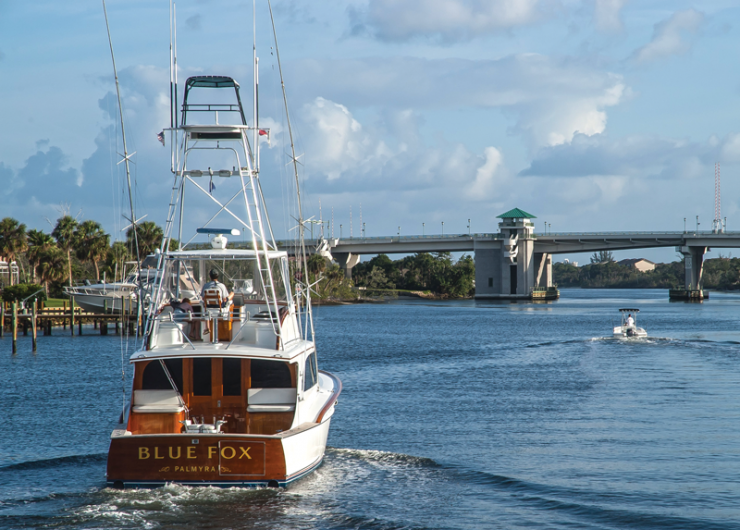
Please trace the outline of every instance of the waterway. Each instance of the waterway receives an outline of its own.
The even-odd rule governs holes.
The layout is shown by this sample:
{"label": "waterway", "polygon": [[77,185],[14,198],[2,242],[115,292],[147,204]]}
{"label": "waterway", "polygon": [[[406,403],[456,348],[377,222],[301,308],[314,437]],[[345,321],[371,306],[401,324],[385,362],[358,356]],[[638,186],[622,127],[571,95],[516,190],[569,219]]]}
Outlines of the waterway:
{"label": "waterway", "polygon": [[[30,338],[21,338],[18,356],[11,357],[9,336],[0,341],[0,528],[75,528],[444,529],[740,529],[740,295],[713,293],[705,303],[670,303],[664,290],[565,290],[554,304],[409,301],[318,308],[316,321],[321,369],[338,374],[344,383],[323,467],[286,491],[169,487],[148,491],[106,490],[104,478],[108,437],[122,407],[121,338],[95,335],[71,337],[57,329],[52,337],[39,337],[39,354],[30,354]],[[647,339],[612,339],[611,330],[618,319],[618,307],[640,307],[638,323],[650,333]]]}

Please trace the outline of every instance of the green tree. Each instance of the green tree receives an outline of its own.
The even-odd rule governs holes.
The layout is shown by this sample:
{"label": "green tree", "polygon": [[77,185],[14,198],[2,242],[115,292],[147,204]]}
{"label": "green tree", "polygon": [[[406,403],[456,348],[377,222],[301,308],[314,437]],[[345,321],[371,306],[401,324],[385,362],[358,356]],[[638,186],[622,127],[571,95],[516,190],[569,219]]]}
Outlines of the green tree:
{"label": "green tree", "polygon": [[315,276],[319,275],[326,270],[327,266],[326,259],[319,254],[312,254],[307,261],[307,270]]}
{"label": "green tree", "polygon": [[[136,226],[136,238],[139,244],[139,258],[143,260],[148,255],[154,253],[156,249],[161,247],[162,240],[164,234],[162,228],[152,221],[146,221]],[[136,255],[136,250],[134,242],[134,232],[133,227],[128,229],[126,234],[127,238],[127,242],[132,255]]]}
{"label": "green tree", "polygon": [[[0,221],[0,255],[6,258],[9,263],[16,260],[17,256],[21,253],[26,250],[27,246],[26,224],[20,224],[17,220],[7,217]],[[11,273],[10,280],[10,284],[13,285],[13,277]]]}
{"label": "green tree", "polygon": [[28,245],[28,249],[26,255],[31,266],[33,275],[33,283],[36,283],[37,279],[37,268],[41,260],[43,253],[55,245],[55,239],[49,234],[47,234],[39,230],[32,229],[27,233]]}
{"label": "green tree", "polygon": [[69,271],[67,254],[62,250],[56,246],[52,246],[40,254],[40,261],[38,267],[39,282],[42,282],[48,293],[49,289],[49,283],[54,282],[61,282],[67,279],[68,269]]}
{"label": "green tree", "polygon": [[374,266],[371,270],[370,274],[367,281],[367,285],[369,288],[384,289],[394,289],[395,285],[387,278],[385,273],[383,269],[378,266]]}
{"label": "green tree", "polygon": [[56,239],[58,247],[67,255],[67,262],[68,272],[67,276],[70,287],[72,284],[72,262],[71,255],[76,243],[75,238],[75,234],[78,223],[76,219],[69,215],[65,215],[58,219],[55,227],[52,232],[52,236]]}
{"label": "green tree", "polygon": [[119,276],[123,274],[125,262],[130,259],[130,254],[126,243],[119,241],[115,241],[107,251],[105,270],[114,278],[114,281],[118,281]]}
{"label": "green tree", "polygon": [[98,262],[105,258],[109,249],[110,236],[104,232],[100,224],[90,219],[79,224],[75,232],[76,254],[81,261],[92,263],[96,272],[96,279],[100,281],[100,272]]}
{"label": "green tree", "polygon": [[608,263],[615,262],[612,251],[607,251],[601,250],[603,251],[594,252],[590,259],[591,263],[594,264]]}

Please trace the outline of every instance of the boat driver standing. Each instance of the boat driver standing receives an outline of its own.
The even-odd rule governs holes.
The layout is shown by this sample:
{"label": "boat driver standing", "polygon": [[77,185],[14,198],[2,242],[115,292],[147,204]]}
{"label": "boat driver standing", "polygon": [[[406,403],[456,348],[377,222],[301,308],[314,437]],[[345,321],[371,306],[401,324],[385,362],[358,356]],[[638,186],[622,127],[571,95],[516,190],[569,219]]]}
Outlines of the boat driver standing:
{"label": "boat driver standing", "polygon": [[228,288],[222,283],[218,281],[219,275],[218,271],[215,269],[211,269],[209,274],[211,281],[203,285],[201,292],[201,299],[204,299],[205,292],[210,289],[217,289],[221,293],[222,307],[226,307],[233,298],[233,293],[229,293]]}
{"label": "boat driver standing", "polygon": [[633,318],[631,314],[628,314],[628,316],[626,320],[626,323],[627,327],[634,327],[635,323]]}

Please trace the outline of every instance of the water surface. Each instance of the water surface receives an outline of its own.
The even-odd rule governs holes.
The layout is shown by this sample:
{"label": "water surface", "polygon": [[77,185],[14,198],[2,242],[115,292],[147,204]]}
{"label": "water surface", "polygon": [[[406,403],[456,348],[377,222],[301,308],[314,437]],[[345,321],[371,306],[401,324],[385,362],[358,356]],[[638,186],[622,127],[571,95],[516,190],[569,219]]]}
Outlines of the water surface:
{"label": "water surface", "polygon": [[[334,417],[324,466],[286,491],[169,487],[148,491],[118,491],[105,488],[105,464],[109,433],[119,416],[130,367],[121,361],[132,349],[118,337],[93,335],[71,337],[57,329],[52,337],[39,337],[39,354],[31,355],[29,338],[22,338],[16,358],[11,357],[9,336],[0,341],[0,528],[268,528],[373,529],[664,528],[687,529],[740,528],[740,431],[738,393],[740,378],[740,296],[714,293],[704,304],[670,303],[664,290],[564,290],[561,300],[546,304],[408,301],[319,308],[316,315],[320,368],[338,374],[345,386]],[[611,329],[619,320],[618,307],[640,307],[638,323],[650,333],[648,339],[611,339]]]}

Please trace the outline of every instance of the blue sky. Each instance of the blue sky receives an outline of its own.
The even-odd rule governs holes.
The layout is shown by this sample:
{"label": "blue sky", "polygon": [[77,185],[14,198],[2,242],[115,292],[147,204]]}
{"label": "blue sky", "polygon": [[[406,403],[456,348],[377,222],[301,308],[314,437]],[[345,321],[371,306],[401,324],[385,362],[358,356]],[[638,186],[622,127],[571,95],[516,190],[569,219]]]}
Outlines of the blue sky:
{"label": "blue sky", "polygon": [[[714,163],[722,166],[722,214],[729,228],[740,230],[737,175],[740,161],[740,74],[734,64],[740,38],[740,7],[731,1],[635,0],[374,0],[274,1],[274,7],[292,117],[296,127],[308,214],[329,218],[348,235],[350,205],[354,235],[360,235],[360,207],[367,235],[414,234],[441,232],[466,232],[469,217],[475,232],[497,231],[496,215],[516,206],[537,216],[537,229],[550,222],[552,231],[682,230],[684,216],[692,228],[699,214],[702,229],[710,227],[714,212]],[[115,238],[124,224],[123,174],[116,152],[121,151],[111,66],[101,3],[94,1],[0,1],[0,216],[14,216],[32,228],[48,229],[61,210],[100,221]],[[169,36],[168,1],[107,1],[123,95],[129,150],[134,152],[138,212],[162,224],[171,186],[169,151],[158,143],[155,135],[169,124],[168,95]],[[179,80],[196,73],[231,75],[240,81],[247,101],[251,93],[251,2],[206,0],[177,2]],[[264,0],[257,4],[262,121],[273,125],[273,146],[263,154],[263,182],[272,214],[281,211],[286,178],[284,128]],[[672,249],[638,253],[659,262],[675,259]],[[273,215],[278,237],[284,234],[290,217]]]}

